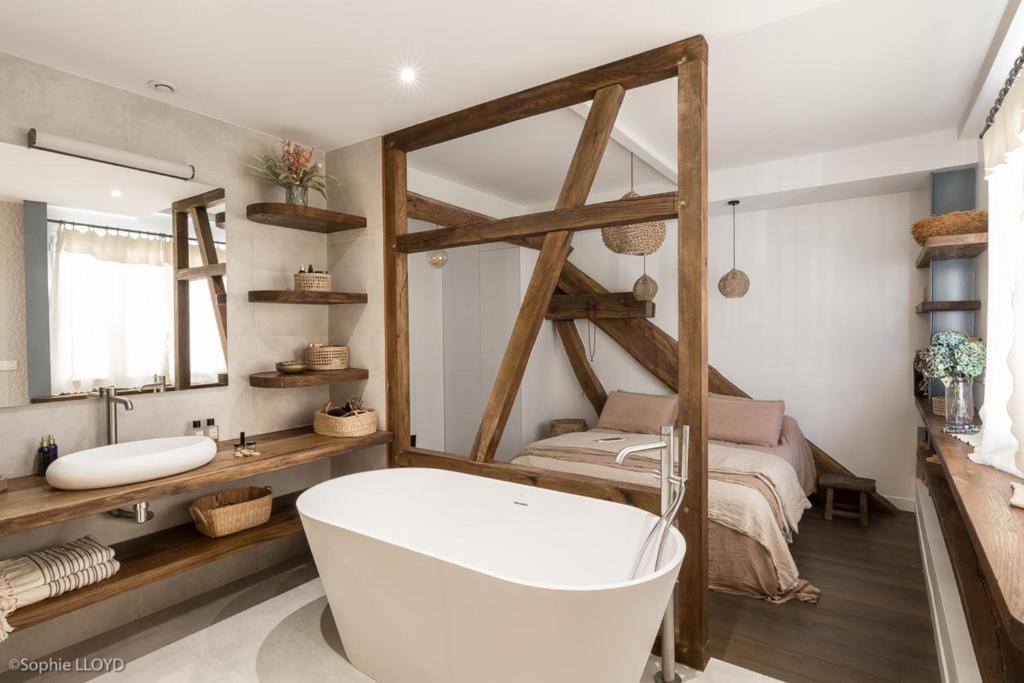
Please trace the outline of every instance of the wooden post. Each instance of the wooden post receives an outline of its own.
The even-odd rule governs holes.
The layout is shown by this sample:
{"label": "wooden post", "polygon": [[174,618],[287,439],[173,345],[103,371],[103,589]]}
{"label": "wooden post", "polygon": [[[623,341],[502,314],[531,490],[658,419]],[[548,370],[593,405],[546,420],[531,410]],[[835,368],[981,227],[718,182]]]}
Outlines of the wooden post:
{"label": "wooden post", "polygon": [[[493,460],[523,376],[535,340],[549,307],[550,301],[569,251],[572,232],[563,230],[545,233],[543,244],[519,313],[482,417],[474,443],[472,454],[476,460],[485,462]],[[556,204],[556,210],[577,207],[585,203],[613,129],[615,120],[625,94],[624,88],[616,83],[597,91]]]}
{"label": "wooden post", "polygon": [[680,201],[678,221],[678,287],[679,363],[678,370],[679,426],[688,425],[690,430],[688,484],[678,524],[688,546],[677,586],[676,602],[677,644],[681,661],[692,668],[703,670],[709,659],[709,628],[707,424],[708,371],[707,332],[708,180],[707,157],[707,66],[706,53],[703,58],[685,60],[678,68],[678,193]]}
{"label": "wooden post", "polygon": [[[174,338],[175,368],[174,386],[178,390],[191,388],[190,339],[190,281],[175,279],[174,288],[175,332]],[[189,268],[188,213],[183,210],[174,210],[173,215],[172,253],[174,273]]]}
{"label": "wooden post", "polygon": [[384,244],[385,344],[387,419],[388,428],[395,436],[389,447],[389,466],[396,466],[399,452],[411,445],[409,350],[408,256],[395,250],[397,237],[407,232],[407,161],[405,152],[391,147],[385,137],[382,153],[383,162]]}

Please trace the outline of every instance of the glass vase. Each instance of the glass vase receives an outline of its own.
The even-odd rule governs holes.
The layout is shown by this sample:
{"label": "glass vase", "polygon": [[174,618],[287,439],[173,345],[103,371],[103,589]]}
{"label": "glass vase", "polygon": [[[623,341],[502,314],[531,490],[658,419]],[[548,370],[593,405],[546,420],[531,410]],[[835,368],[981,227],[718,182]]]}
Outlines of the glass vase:
{"label": "glass vase", "polygon": [[978,431],[978,427],[974,424],[975,412],[973,389],[973,380],[958,378],[951,380],[945,388],[945,413],[946,431],[953,433],[972,433]]}
{"label": "glass vase", "polygon": [[300,206],[307,206],[308,202],[308,187],[296,185],[285,186],[286,192],[286,201],[288,204]]}

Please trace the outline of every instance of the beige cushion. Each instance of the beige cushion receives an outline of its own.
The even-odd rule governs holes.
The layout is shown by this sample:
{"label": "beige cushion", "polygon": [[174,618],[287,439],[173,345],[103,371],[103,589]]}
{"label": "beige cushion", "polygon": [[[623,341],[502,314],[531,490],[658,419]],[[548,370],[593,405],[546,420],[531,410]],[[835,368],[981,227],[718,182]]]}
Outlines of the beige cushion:
{"label": "beige cushion", "polygon": [[618,391],[614,391],[609,394],[596,426],[600,428],[634,433],[659,434],[661,426],[676,423],[677,399],[675,395],[655,395]]}
{"label": "beige cushion", "polygon": [[778,445],[785,411],[785,404],[782,400],[774,401],[756,400],[710,394],[708,402],[709,439],[737,443],[773,447]]}

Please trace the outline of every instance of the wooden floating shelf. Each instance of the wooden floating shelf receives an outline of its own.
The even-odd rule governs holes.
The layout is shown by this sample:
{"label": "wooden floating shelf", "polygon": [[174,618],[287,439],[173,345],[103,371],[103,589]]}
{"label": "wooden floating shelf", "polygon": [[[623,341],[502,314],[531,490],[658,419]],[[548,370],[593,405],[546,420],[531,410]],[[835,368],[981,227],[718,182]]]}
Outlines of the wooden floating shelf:
{"label": "wooden floating shelf", "polygon": [[933,261],[976,257],[987,249],[987,233],[972,233],[959,235],[937,236],[928,238],[917,258],[916,264],[918,268],[926,268]]}
{"label": "wooden floating shelf", "polygon": [[287,496],[288,502],[275,501],[276,510],[266,524],[221,538],[209,538],[199,533],[191,523],[133,539],[114,545],[115,557],[121,565],[119,572],[108,579],[20,609],[8,618],[13,629],[22,629],[55,618],[140,587],[181,573],[243,551],[254,546],[301,532],[302,526],[293,502],[295,496]]}
{"label": "wooden floating shelf", "polygon": [[0,494],[0,536],[67,521],[144,501],[150,501],[164,497],[224,484],[391,442],[393,438],[391,432],[379,431],[365,437],[337,438],[314,434],[310,426],[278,432],[252,436],[261,455],[243,458],[233,457],[233,439],[221,442],[214,460],[203,467],[162,478],[114,487],[76,491],[57,490],[49,486],[43,476],[27,476],[10,479],[8,491]]}
{"label": "wooden floating shelf", "polygon": [[253,290],[248,292],[248,298],[249,302],[270,303],[318,304],[358,304],[367,302],[367,295],[363,293],[357,293],[325,291],[289,290]]}
{"label": "wooden floating shelf", "polygon": [[251,386],[261,388],[285,388],[317,386],[352,381],[369,379],[369,371],[361,368],[350,368],[345,370],[311,371],[294,374],[275,372],[263,372],[250,375],[249,380]]}
{"label": "wooden floating shelf", "polygon": [[981,302],[978,300],[966,300],[964,301],[938,301],[922,302],[916,306],[916,313],[926,313],[950,311],[976,311],[981,309]]}
{"label": "wooden floating shelf", "polygon": [[327,234],[366,227],[366,219],[359,216],[312,207],[306,207],[282,203],[257,203],[247,206],[247,218],[254,222],[282,227]]}

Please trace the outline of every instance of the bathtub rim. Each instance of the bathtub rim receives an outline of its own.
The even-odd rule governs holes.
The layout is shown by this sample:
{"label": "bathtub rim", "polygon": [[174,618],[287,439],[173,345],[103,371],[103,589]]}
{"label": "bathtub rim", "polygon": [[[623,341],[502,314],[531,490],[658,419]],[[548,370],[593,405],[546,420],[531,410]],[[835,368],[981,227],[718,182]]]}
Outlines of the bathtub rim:
{"label": "bathtub rim", "polygon": [[[440,473],[444,476],[467,477],[497,482],[501,484],[534,489],[535,487],[475,475],[432,468],[416,467],[402,467],[353,473],[315,484],[301,493],[295,503],[301,519],[308,519],[367,538],[444,562],[511,584],[550,591],[593,592],[627,588],[655,581],[672,571],[685,559],[687,545],[685,539],[675,525],[669,525],[670,534],[676,542],[676,552],[665,560],[662,567],[635,579],[601,584],[573,585],[552,584],[523,580],[469,563],[454,560],[425,550],[420,545],[400,543],[377,534],[349,528],[303,510],[302,502],[307,493],[315,488],[343,479],[373,475],[394,470]],[[643,509],[611,501],[548,489],[540,489],[555,494],[580,498],[601,504],[620,506],[639,511],[657,522],[658,517]]]}

